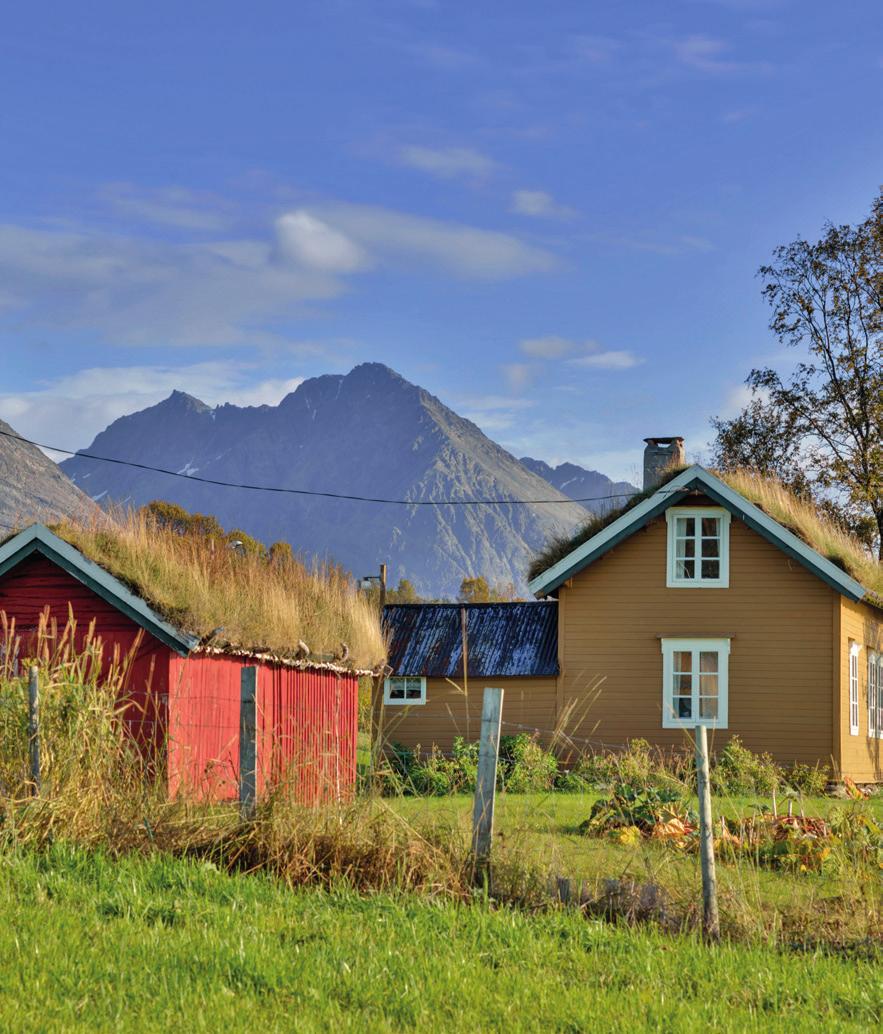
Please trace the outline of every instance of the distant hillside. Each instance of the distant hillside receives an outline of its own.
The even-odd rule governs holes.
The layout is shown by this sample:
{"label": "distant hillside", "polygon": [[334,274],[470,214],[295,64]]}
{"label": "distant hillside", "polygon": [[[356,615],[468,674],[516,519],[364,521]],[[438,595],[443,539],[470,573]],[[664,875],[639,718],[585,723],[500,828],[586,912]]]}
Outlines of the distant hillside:
{"label": "distant hillside", "polygon": [[10,425],[0,421],[0,466],[0,535],[7,534],[11,530],[36,521],[49,522],[62,516],[79,516],[95,509],[94,505],[44,453],[36,447],[7,436],[16,433]]}
{"label": "distant hillside", "polygon": [[615,482],[599,472],[586,469],[575,464],[565,462],[553,468],[548,463],[528,457],[522,457],[520,462],[531,471],[541,477],[571,499],[588,499],[582,505],[591,512],[601,514],[620,507],[626,502],[629,495],[638,491],[637,487],[628,482]]}
{"label": "distant hillside", "polygon": [[76,484],[95,498],[142,504],[156,498],[174,500],[189,509],[214,513],[225,527],[240,527],[268,543],[282,538],[304,552],[333,558],[360,576],[376,571],[379,562],[388,561],[393,582],[407,577],[423,595],[454,595],[463,577],[483,574],[492,582],[512,581],[523,590],[529,558],[552,536],[570,532],[584,519],[584,510],[561,495],[558,503],[523,504],[525,500],[557,498],[548,483],[429,393],[381,364],[367,363],[344,375],[321,376],[304,382],[276,407],[210,406],[178,391],[160,404],[113,422],[88,448],[92,452],[217,479],[414,501],[499,499],[497,506],[400,506],[246,491],[212,486],[76,457],[62,464]]}

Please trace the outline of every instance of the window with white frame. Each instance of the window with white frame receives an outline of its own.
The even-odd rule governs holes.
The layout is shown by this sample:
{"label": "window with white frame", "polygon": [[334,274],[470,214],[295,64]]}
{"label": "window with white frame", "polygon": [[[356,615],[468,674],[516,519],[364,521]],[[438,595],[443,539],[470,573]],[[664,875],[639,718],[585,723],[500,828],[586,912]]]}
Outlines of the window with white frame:
{"label": "window with white frame", "polygon": [[707,507],[694,508],[671,507],[666,511],[667,527],[667,587],[727,588],[729,583],[729,537],[730,513],[723,508]]}
{"label": "window with white frame", "polygon": [[877,723],[878,697],[878,687],[879,655],[874,651],[868,648],[867,653],[867,699],[868,721],[868,737],[871,738],[879,735]]}
{"label": "window with white frame", "polygon": [[876,656],[876,719],[875,724],[876,736],[883,739],[883,654],[877,653]]}
{"label": "window with white frame", "polygon": [[663,709],[662,724],[664,728],[692,727],[699,724],[717,728],[726,728],[728,720],[728,662],[730,647],[730,639],[696,639],[662,638],[663,667]]}
{"label": "window with white frame", "polygon": [[849,719],[851,735],[858,735],[859,731],[859,657],[860,647],[858,643],[851,642],[849,653]]}
{"label": "window with white frame", "polygon": [[426,704],[426,679],[422,677],[390,677],[385,680],[384,687],[384,704],[412,705]]}

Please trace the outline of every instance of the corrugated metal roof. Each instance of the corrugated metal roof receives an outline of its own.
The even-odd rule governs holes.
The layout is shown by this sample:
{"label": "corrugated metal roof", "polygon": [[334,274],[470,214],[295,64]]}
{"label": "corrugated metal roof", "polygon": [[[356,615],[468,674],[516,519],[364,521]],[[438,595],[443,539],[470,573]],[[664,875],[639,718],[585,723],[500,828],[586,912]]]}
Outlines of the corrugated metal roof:
{"label": "corrugated metal roof", "polygon": [[384,626],[389,642],[389,663],[395,674],[432,677],[463,677],[461,611],[466,613],[468,676],[480,678],[524,676],[554,676],[558,674],[557,639],[557,601],[482,604],[399,604],[387,606],[384,611]]}

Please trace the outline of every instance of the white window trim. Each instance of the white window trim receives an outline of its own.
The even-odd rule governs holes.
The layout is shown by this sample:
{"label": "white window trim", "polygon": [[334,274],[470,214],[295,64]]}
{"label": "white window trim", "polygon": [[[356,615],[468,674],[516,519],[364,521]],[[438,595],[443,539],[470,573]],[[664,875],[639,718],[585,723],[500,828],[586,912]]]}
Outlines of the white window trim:
{"label": "white window trim", "polygon": [[876,737],[883,739],[883,654],[877,653],[877,692]]}
{"label": "white window trim", "polygon": [[850,642],[849,653],[849,713],[850,735],[858,736],[859,732],[859,692],[858,659],[861,647],[858,642]]}
{"label": "white window trim", "polygon": [[[730,638],[707,639],[703,638],[662,638],[661,645],[663,660],[663,695],[662,728],[692,728],[699,724],[710,728],[723,729],[728,728],[728,697]],[[693,717],[686,719],[677,718],[674,713],[673,698],[673,654],[677,651],[716,651],[719,657],[718,674],[718,715],[716,719],[699,718],[698,701],[698,667],[693,665]]]}
{"label": "white window trim", "polygon": [[867,681],[866,685],[868,726],[867,737],[872,738],[879,737],[880,732],[877,726],[878,694],[878,678],[880,671],[880,656],[872,649],[867,647]]}
{"label": "white window trim", "polygon": [[[666,587],[671,588],[729,588],[729,533],[731,513],[723,507],[700,507],[692,508],[671,506],[666,510],[667,530],[667,558]],[[719,577],[715,579],[702,579],[701,574],[701,564],[698,568],[699,576],[692,579],[677,578],[676,571],[675,519],[679,517],[692,517],[700,520],[704,517],[714,517],[720,519],[720,560]]]}
{"label": "white window trim", "polygon": [[[427,681],[425,677],[409,676],[392,676],[384,679],[384,704],[392,706],[420,706],[426,704],[426,685]],[[417,681],[419,677],[421,694],[420,699],[399,699],[390,697],[391,688],[391,683],[403,679],[410,681]]]}

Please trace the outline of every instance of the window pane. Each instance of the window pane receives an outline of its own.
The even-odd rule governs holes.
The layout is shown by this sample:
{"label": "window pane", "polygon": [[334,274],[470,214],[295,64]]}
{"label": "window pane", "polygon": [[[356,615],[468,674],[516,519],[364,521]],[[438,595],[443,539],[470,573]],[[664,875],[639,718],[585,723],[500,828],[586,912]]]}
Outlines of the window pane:
{"label": "window pane", "polygon": [[692,675],[688,674],[674,674],[673,692],[676,696],[681,695],[690,696],[692,689]]}
{"label": "window pane", "polygon": [[716,697],[712,698],[706,698],[700,697],[700,703],[699,710],[701,718],[717,719],[718,715],[718,701]]}
{"label": "window pane", "polygon": [[701,564],[702,579],[718,579],[720,576],[719,560],[703,560]]}
{"label": "window pane", "polygon": [[679,579],[693,579],[695,576],[695,560],[678,560],[676,563],[676,577]]}
{"label": "window pane", "polygon": [[718,539],[702,538],[701,554],[705,558],[718,558],[720,555],[720,545]]}
{"label": "window pane", "polygon": [[695,555],[695,539],[679,539],[676,543],[676,556],[679,558],[693,558]]}
{"label": "window pane", "polygon": [[718,693],[718,674],[702,674],[700,677],[700,695],[703,697],[717,697]]}
{"label": "window pane", "polygon": [[678,517],[676,520],[676,535],[679,537],[692,537],[695,533],[695,519],[691,517]]}
{"label": "window pane", "polygon": [[692,717],[692,701],[690,697],[677,697],[674,701],[676,716],[681,719],[688,719]]}
{"label": "window pane", "polygon": [[702,536],[706,536],[715,537],[719,536],[720,522],[720,517],[703,517],[701,520],[701,532]]}
{"label": "window pane", "polygon": [[676,672],[690,673],[692,670],[692,653],[689,651],[675,651],[673,654],[673,671]]}
{"label": "window pane", "polygon": [[403,684],[403,680],[397,679],[390,680],[389,695],[389,699],[405,699],[405,692]]}
{"label": "window pane", "polygon": [[708,673],[717,674],[719,670],[719,657],[717,651],[701,651],[699,669],[701,673]]}

